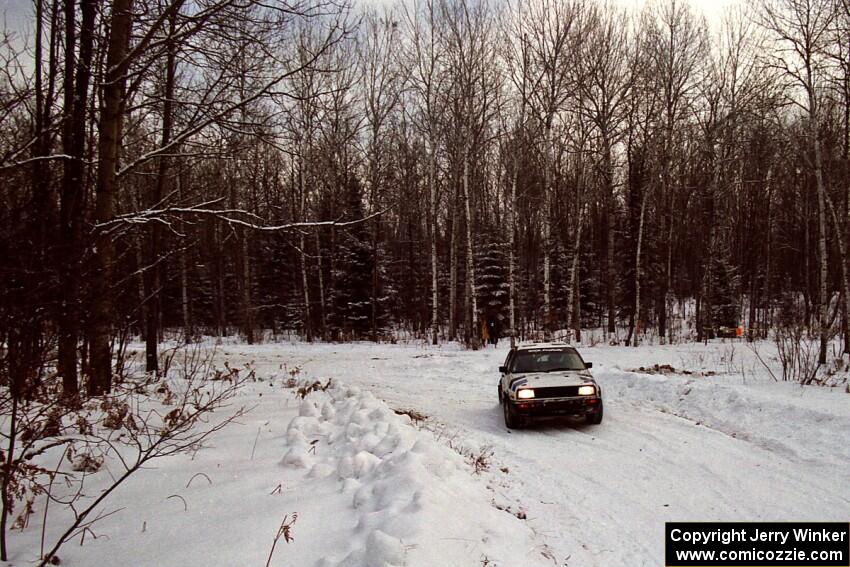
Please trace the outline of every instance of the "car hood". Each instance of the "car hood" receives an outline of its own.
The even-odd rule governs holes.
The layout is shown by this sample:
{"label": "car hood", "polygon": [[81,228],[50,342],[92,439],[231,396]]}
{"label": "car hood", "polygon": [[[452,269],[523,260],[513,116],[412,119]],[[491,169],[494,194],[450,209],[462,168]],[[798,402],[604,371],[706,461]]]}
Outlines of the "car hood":
{"label": "car hood", "polygon": [[536,388],[579,385],[593,381],[592,376],[584,371],[558,371],[554,372],[529,373],[514,375],[512,382],[512,386],[516,387],[520,386]]}

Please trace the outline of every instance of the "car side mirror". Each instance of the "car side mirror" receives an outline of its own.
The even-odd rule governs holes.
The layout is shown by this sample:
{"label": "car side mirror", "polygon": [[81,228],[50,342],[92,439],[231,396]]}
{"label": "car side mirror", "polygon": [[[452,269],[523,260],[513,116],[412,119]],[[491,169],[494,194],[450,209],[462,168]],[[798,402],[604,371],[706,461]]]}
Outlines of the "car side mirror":
{"label": "car side mirror", "polygon": [[586,369],[589,369],[593,367],[593,363],[591,362],[585,362],[585,365]]}
{"label": "car side mirror", "polygon": [[507,373],[507,367],[505,366],[500,366],[499,368],[499,372],[503,374]]}

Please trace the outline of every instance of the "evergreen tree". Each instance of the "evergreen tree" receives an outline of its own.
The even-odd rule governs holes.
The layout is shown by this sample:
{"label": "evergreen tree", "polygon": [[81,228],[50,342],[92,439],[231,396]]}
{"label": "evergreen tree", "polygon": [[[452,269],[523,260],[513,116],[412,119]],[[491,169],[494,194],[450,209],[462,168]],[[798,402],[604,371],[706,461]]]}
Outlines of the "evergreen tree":
{"label": "evergreen tree", "polygon": [[716,252],[709,261],[712,265],[711,274],[712,278],[711,285],[711,301],[712,315],[714,326],[732,328],[737,327],[740,319],[738,297],[739,278],[731,260],[731,255],[727,244],[721,243],[717,248]]}
{"label": "evergreen tree", "polygon": [[488,231],[485,242],[477,248],[477,275],[476,292],[478,297],[482,323],[487,325],[490,339],[497,338],[501,336],[506,328],[507,309],[509,298],[507,243],[503,241],[496,235]]}
{"label": "evergreen tree", "polygon": [[[348,227],[337,236],[337,249],[334,267],[335,286],[331,300],[333,307],[330,323],[332,330],[339,339],[360,339],[368,336],[371,328],[371,299],[373,260],[367,223],[358,223]],[[349,175],[344,184],[345,206],[345,218],[358,219],[364,217],[363,190],[359,181],[354,175]]]}

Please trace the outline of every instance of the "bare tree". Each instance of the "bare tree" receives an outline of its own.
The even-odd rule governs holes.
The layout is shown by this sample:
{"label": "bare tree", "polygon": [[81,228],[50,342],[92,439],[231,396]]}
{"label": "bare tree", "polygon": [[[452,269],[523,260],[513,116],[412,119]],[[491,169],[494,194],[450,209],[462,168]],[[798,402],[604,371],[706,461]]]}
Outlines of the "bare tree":
{"label": "bare tree", "polygon": [[823,171],[823,162],[818,121],[820,117],[820,90],[830,62],[827,54],[832,39],[830,33],[837,14],[835,1],[827,0],[764,0],[762,4],[762,25],[773,37],[776,50],[770,64],[784,73],[794,87],[803,93],[804,98],[800,100],[793,92],[789,94],[793,102],[801,107],[806,114],[809,140],[812,150],[811,168],[815,178],[818,200],[819,300],[819,316],[818,327],[820,338],[819,364],[826,364],[827,344],[829,335],[828,312],[829,308],[828,291],[827,210],[827,197]]}
{"label": "bare tree", "polygon": [[[396,14],[388,10],[379,16],[375,11],[368,11],[364,19],[360,53],[360,69],[366,80],[364,86],[364,113],[368,129],[367,150],[367,166],[369,185],[369,213],[383,209],[383,195],[386,176],[383,137],[385,127],[390,115],[397,107],[404,80],[399,64],[399,58],[395,50],[400,41]],[[377,218],[372,223],[371,237],[372,259],[371,337],[374,342],[378,340],[378,313],[381,293],[379,244],[381,237],[381,221]]]}
{"label": "bare tree", "polygon": [[583,107],[582,112],[586,114],[595,126],[598,136],[598,168],[601,179],[601,195],[606,249],[605,254],[607,327],[606,332],[612,335],[616,330],[615,292],[616,286],[615,233],[617,200],[615,182],[614,148],[619,144],[625,131],[624,125],[627,97],[635,76],[634,66],[629,63],[635,61],[630,53],[629,20],[625,11],[608,4],[604,4],[593,13],[587,40],[583,45],[579,63],[583,66],[581,84]]}
{"label": "bare tree", "polygon": [[672,285],[673,235],[676,219],[673,206],[675,191],[675,168],[681,142],[679,126],[688,114],[702,76],[702,66],[707,56],[707,37],[705,23],[697,18],[688,4],[680,0],[660,0],[650,11],[651,23],[648,29],[648,45],[652,77],[659,94],[661,117],[657,126],[658,134],[657,150],[661,166],[659,188],[656,195],[661,204],[660,227],[661,238],[666,241],[663,265],[663,276],[656,300],[656,309],[658,313],[658,331],[663,340],[667,333],[668,309],[672,301],[670,295]]}
{"label": "bare tree", "polygon": [[512,5],[504,20],[506,41],[503,56],[506,62],[511,91],[506,94],[506,98],[515,102],[511,105],[507,103],[499,104],[500,112],[501,126],[505,139],[502,144],[502,152],[510,157],[504,157],[508,171],[510,189],[507,198],[507,205],[509,220],[509,264],[508,268],[509,320],[511,347],[515,346],[517,334],[516,294],[517,263],[516,259],[517,251],[517,219],[518,215],[517,188],[520,171],[521,157],[526,150],[528,124],[527,120],[531,83],[529,45],[520,28],[520,32],[513,29],[517,25],[521,26],[523,19],[523,2]]}
{"label": "bare tree", "polygon": [[465,299],[465,341],[476,348],[481,338],[475,260],[475,217],[473,213],[472,176],[473,159],[481,160],[491,136],[488,127],[494,110],[495,50],[493,39],[494,23],[492,15],[486,3],[461,0],[455,3],[444,2],[442,8],[449,33],[447,43],[447,69],[451,83],[449,97],[459,154],[460,184],[466,234]]}
{"label": "bare tree", "polygon": [[543,146],[545,183],[542,206],[543,286],[543,317],[544,331],[548,337],[551,333],[553,320],[551,278],[552,260],[551,256],[552,240],[552,195],[554,191],[554,149],[553,128],[556,116],[563,108],[568,98],[576,94],[576,81],[573,71],[578,68],[575,58],[585,30],[584,14],[585,6],[581,0],[540,0],[529,5],[526,12],[521,17],[524,25],[517,30],[522,36],[522,41],[528,42],[531,72],[530,109],[543,126],[544,133]]}
{"label": "bare tree", "polygon": [[411,69],[408,75],[408,83],[415,93],[419,109],[417,122],[427,141],[428,227],[431,276],[431,339],[433,344],[437,345],[439,332],[439,262],[437,245],[439,228],[439,202],[437,157],[439,140],[439,120],[442,109],[442,101],[439,96],[444,78],[442,70],[443,62],[443,50],[438,23],[438,14],[434,0],[426,0],[422,2],[415,2],[412,7],[403,6],[407,35],[411,37],[406,44],[405,55],[406,65]]}
{"label": "bare tree", "polygon": [[77,346],[80,335],[79,282],[81,276],[84,184],[83,185],[85,141],[88,108],[88,94],[92,71],[94,30],[97,1],[87,0],[81,4],[82,20],[80,28],[79,58],[75,60],[76,40],[76,10],[73,0],[64,0],[65,34],[65,63],[63,84],[64,108],[62,136],[63,152],[70,158],[64,161],[63,181],[60,196],[60,239],[64,244],[58,249],[63,258],[58,264],[63,267],[62,275],[66,283],[62,288],[61,310],[59,320],[58,369],[64,380],[63,386],[66,396],[72,398],[78,394],[77,367]]}

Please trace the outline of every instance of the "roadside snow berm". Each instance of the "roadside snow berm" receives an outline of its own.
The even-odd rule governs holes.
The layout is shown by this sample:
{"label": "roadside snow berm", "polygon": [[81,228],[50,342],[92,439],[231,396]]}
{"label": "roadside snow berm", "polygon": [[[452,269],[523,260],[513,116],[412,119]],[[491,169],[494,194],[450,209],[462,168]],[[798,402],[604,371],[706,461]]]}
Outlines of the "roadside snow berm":
{"label": "roadside snow berm", "polygon": [[327,534],[332,541],[347,542],[347,549],[339,551],[337,546],[316,564],[321,567],[386,565],[391,566],[472,565],[481,563],[482,559],[507,565],[543,565],[543,556],[529,556],[528,550],[539,546],[530,528],[517,518],[494,507],[492,495],[462,456],[436,440],[431,432],[414,427],[408,414],[398,415],[369,392],[335,382],[326,390],[314,391],[301,400],[298,415],[289,422],[281,465],[292,471],[302,471],[293,490],[326,500],[328,534],[298,533],[298,537],[322,538]]}

